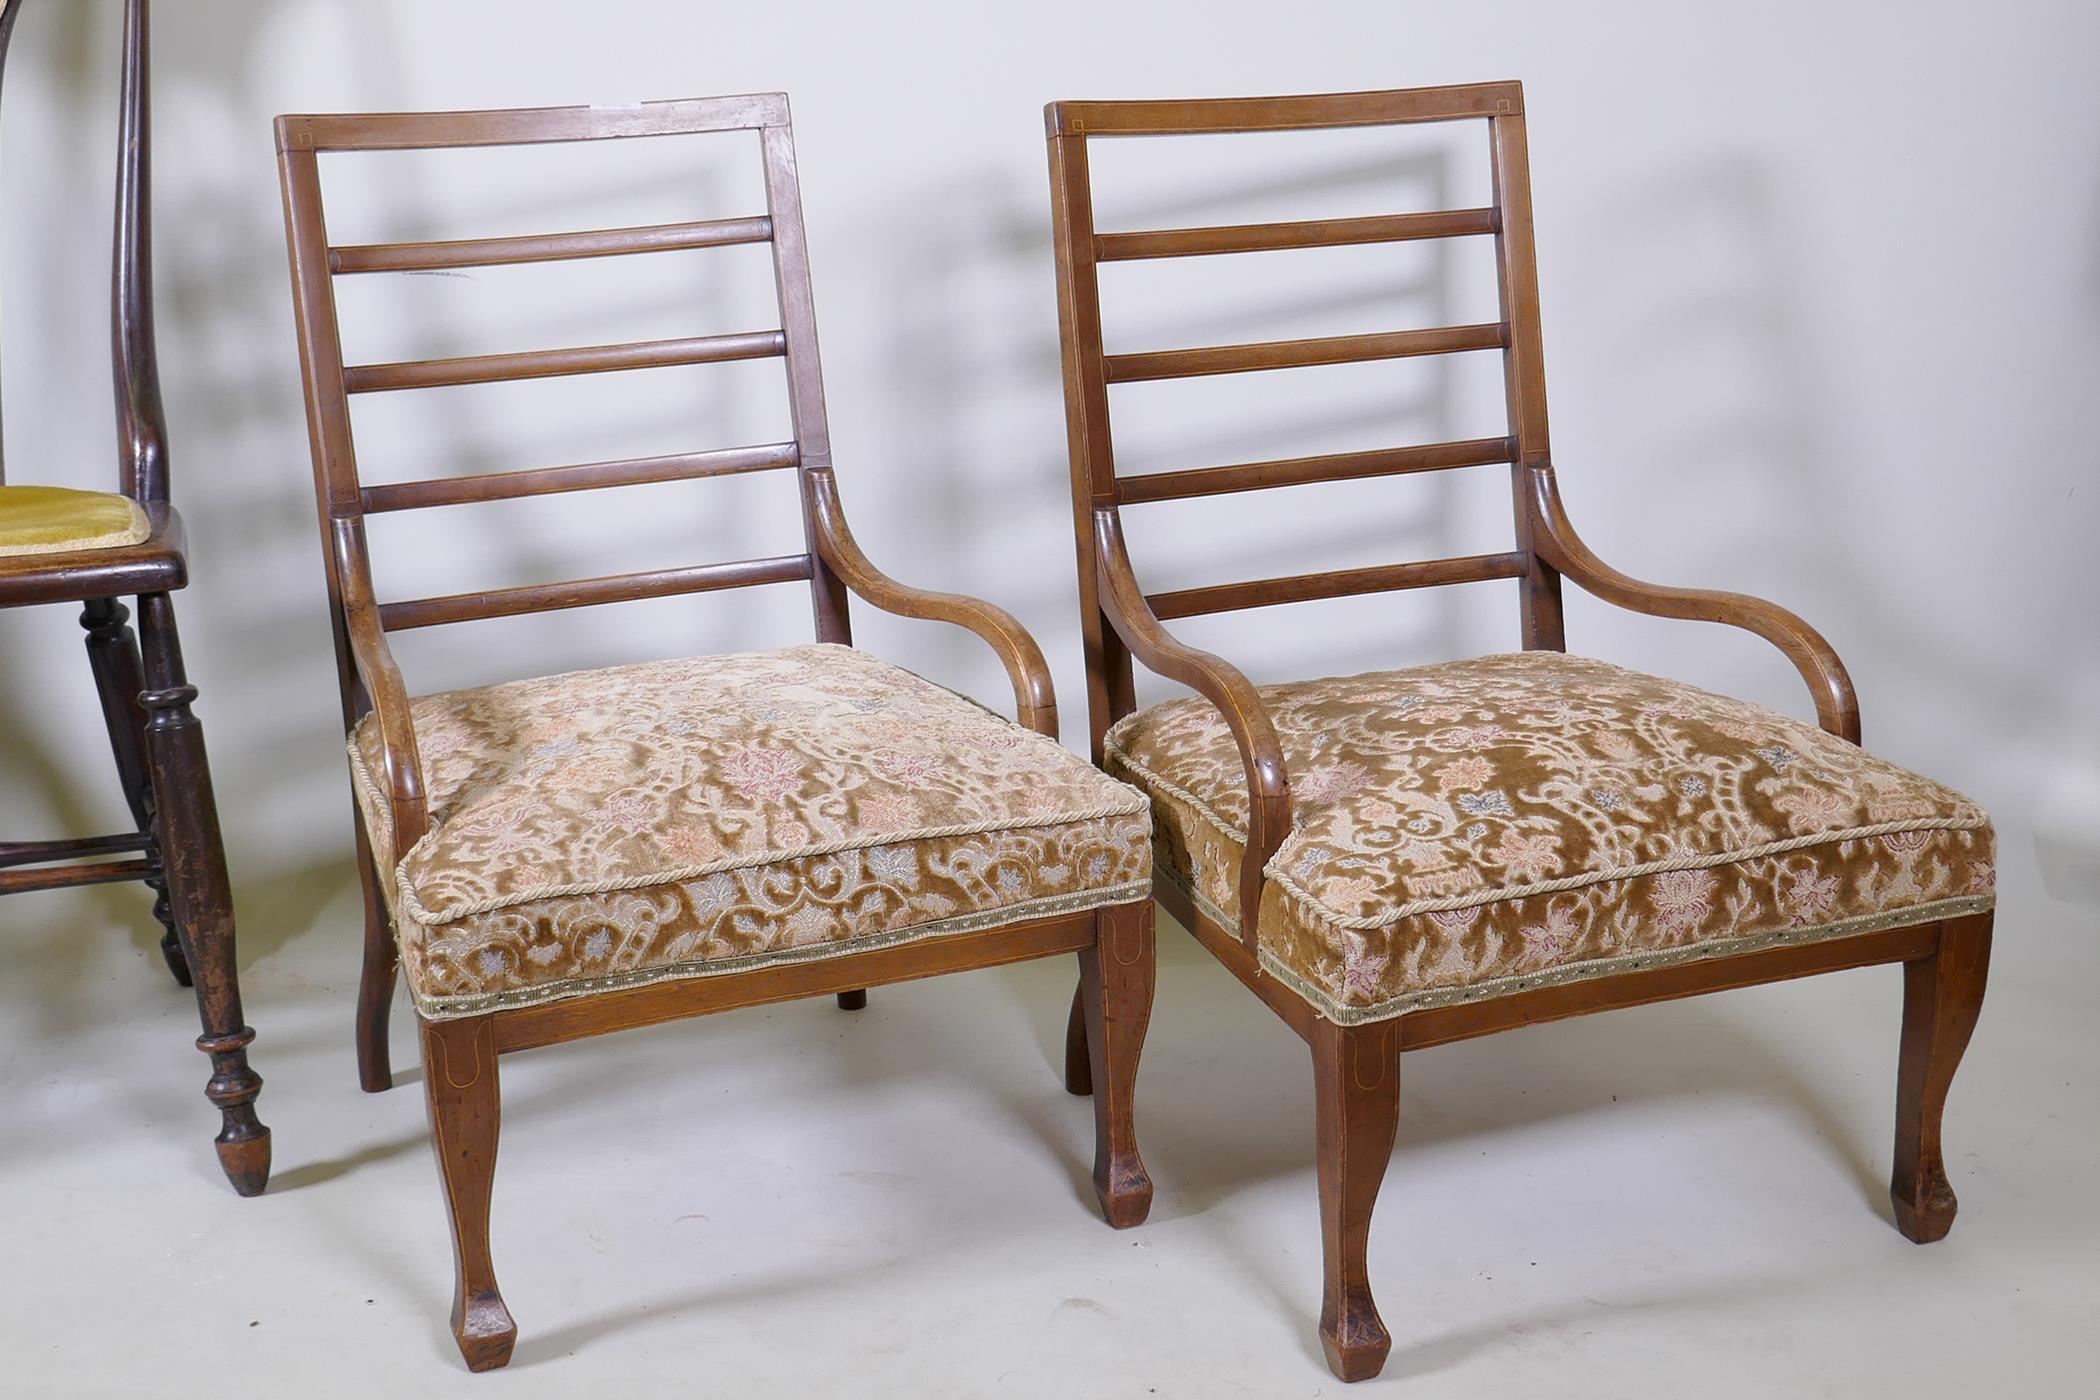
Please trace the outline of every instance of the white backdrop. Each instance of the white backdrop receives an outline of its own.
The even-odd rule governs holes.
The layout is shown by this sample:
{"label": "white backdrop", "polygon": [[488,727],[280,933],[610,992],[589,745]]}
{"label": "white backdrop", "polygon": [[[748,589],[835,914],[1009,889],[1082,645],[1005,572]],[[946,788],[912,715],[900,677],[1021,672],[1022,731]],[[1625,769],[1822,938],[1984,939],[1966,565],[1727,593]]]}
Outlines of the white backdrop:
{"label": "white backdrop", "polygon": [[[874,6],[164,0],[155,19],[159,330],[178,499],[192,528],[194,585],[181,601],[251,958],[297,960],[302,942],[356,938],[315,915],[347,883],[348,812],[269,130],[273,113],[620,101],[785,88],[794,101],[837,461],[857,533],[880,563],[911,581],[984,593],[1020,613],[1056,667],[1068,743],[1084,745],[1040,108],[1050,98],[1238,95],[1520,78],[1527,84],[1556,457],[1573,516],[1604,557],[1640,576],[1772,595],[1823,627],[1853,669],[1870,748],[1964,788],[1997,815],[2004,845],[1999,984],[2091,1000],[2100,788],[2090,415],[2100,364],[2100,114],[2090,91],[2100,12],[2088,5],[1773,4],[1748,13],[1664,4],[1122,4],[1079,12],[981,3]],[[99,486],[114,479],[105,320],[116,5],[32,3],[16,37],[0,131],[1,291],[8,479]],[[366,468],[380,479],[765,440],[779,395],[761,373],[721,368],[411,397],[360,418]],[[392,596],[778,551],[795,533],[768,481],[733,481],[440,512],[380,539]],[[654,284],[605,265],[387,281],[347,306],[353,358],[394,358],[770,325],[731,254],[689,254]],[[569,153],[331,170],[341,239],[592,226],[753,211],[731,160],[642,149],[591,162]],[[1153,586],[1507,546],[1500,476],[1417,480],[1210,503],[1140,549]],[[1396,368],[1131,405],[1127,428],[1167,466],[1494,431],[1492,371]],[[1382,209],[1476,202],[1477,148],[1332,142],[1129,167],[1130,222],[1217,222],[1242,207]],[[121,818],[75,627],[62,609],[0,614],[0,778],[9,833],[85,832]],[[1172,308],[1137,291],[1133,342],[1168,344],[1479,319],[1473,265],[1378,249],[1329,259],[1325,296],[1255,259]],[[415,688],[686,651],[803,640],[807,605],[775,590],[444,630],[403,641]],[[1190,630],[1265,676],[1406,664],[1515,646],[1510,584],[1238,616]],[[1755,638],[1570,602],[1571,647],[1810,713],[1786,662]],[[861,640],[944,681],[1005,702],[998,668],[960,633],[867,619]],[[1301,544],[1228,562],[1257,520]],[[1194,171],[1238,200],[1230,212],[1198,199]]]}

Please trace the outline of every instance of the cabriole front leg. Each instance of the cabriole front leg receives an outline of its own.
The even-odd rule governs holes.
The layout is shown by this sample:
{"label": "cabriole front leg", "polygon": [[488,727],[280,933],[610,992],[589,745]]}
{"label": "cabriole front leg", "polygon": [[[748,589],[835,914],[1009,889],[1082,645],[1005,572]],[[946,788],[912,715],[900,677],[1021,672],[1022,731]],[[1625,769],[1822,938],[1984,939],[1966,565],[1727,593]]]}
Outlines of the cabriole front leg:
{"label": "cabriole front leg", "polygon": [[421,1022],[422,1057],[433,1143],[454,1238],[455,1290],[451,1321],[454,1338],[470,1371],[486,1371],[508,1364],[518,1331],[497,1286],[490,1249],[490,1210],[500,1124],[500,1092],[493,1016],[452,1020]]}
{"label": "cabriole front leg", "polygon": [[1378,1375],[1392,1345],[1374,1302],[1367,1271],[1367,1247],[1374,1206],[1396,1139],[1400,1089],[1400,1021],[1394,1019],[1350,1027],[1317,1021],[1310,1040],[1315,1072],[1318,1188],[1323,1240],[1323,1298],[1319,1334],[1331,1371],[1351,1383]]}
{"label": "cabriole front leg", "polygon": [[1093,1179],[1105,1218],[1117,1229],[1135,1226],[1147,1218],[1154,1189],[1138,1150],[1134,1124],[1134,1088],[1152,1003],[1155,977],[1153,904],[1148,901],[1106,907],[1097,913],[1096,944],[1080,954],[1083,1015],[1092,1066],[1097,1070],[1093,1084],[1098,1147]]}
{"label": "cabriole front leg", "polygon": [[213,1063],[206,1096],[222,1113],[222,1128],[215,1142],[221,1165],[235,1190],[244,1197],[259,1194],[267,1183],[271,1158],[270,1134],[253,1109],[262,1084],[246,1057],[255,1032],[244,1024],[237,975],[233,909],[201,727],[190,707],[198,692],[186,681],[171,603],[164,593],[138,599],[146,686],[139,699],[146,712],[145,741],[162,862],[182,950],[193,979],[203,1031],[196,1044]]}
{"label": "cabriole front leg", "polygon": [[1896,1226],[1908,1239],[1921,1244],[1941,1240],[1950,1230],[1958,1205],[1946,1172],[1940,1138],[1947,1093],[1980,1013],[1987,977],[1994,915],[1988,912],[1943,922],[1934,955],[1904,964],[1905,991],[1898,1089],[1897,1125],[1891,1191]]}

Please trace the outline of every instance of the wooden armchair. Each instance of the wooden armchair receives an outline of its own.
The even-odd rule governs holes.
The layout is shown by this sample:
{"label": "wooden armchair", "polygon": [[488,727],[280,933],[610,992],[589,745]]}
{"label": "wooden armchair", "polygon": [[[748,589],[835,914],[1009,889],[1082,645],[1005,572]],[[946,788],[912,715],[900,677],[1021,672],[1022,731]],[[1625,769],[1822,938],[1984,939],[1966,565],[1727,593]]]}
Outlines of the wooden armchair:
{"label": "wooden armchair", "polygon": [[[1007,612],[973,599],[906,588],[875,569],[848,533],[834,482],[787,101],[774,94],[589,109],[283,117],[277,122],[299,338],[368,905],[356,1048],[365,1089],[389,1087],[385,1021],[399,957],[417,1010],[432,1128],[454,1228],[457,1286],[452,1328],[470,1369],[502,1366],[516,1337],[489,1260],[488,1217],[498,1118],[498,1054],[712,1011],[827,994],[857,1008],[868,986],[1073,951],[1080,955],[1086,1039],[1099,1076],[1095,1183],[1106,1218],[1119,1229],[1144,1219],[1152,1192],[1132,1134],[1131,1089],[1150,1007],[1153,973],[1147,800],[1059,746],[1050,676],[1036,644]],[[749,217],[636,228],[432,243],[330,246],[316,160],[322,152],[489,146],[756,131],[769,207]],[[394,484],[360,482],[347,413],[351,394],[762,357],[784,360],[793,440],[768,445]],[[343,365],[333,284],[336,276],[596,257],[735,244],[770,244],[781,327],[743,334],[393,364]],[[765,470],[797,472],[807,549],[791,556],[407,601],[377,601],[365,540],[367,514]],[[811,585],[817,646],[620,667],[411,699],[387,646],[390,630],[782,581]],[[1006,664],[1021,726],[849,646],[848,592],[887,612],[957,624],[982,637]]]}
{"label": "wooden armchair", "polygon": [[[270,1173],[270,1134],[253,1109],[262,1081],[246,1060],[255,1033],[244,1024],[235,959],[233,910],[201,727],[191,707],[198,693],[185,674],[171,596],[188,582],[185,537],[170,495],[167,437],[158,384],[151,283],[148,11],[144,0],[128,0],[122,61],[113,270],[112,338],[118,430],[119,490],[113,494],[46,485],[0,484],[0,607],[78,602],[89,662],[134,830],[113,835],[44,841],[0,841],[0,894],[137,880],[153,889],[163,957],[176,981],[195,990],[203,1032],[196,1043],[213,1065],[205,1093],[222,1115],[216,1148],[222,1169],[241,1196],[260,1194]],[[21,0],[0,5],[0,64],[21,8]],[[121,597],[136,598],[139,630],[134,638]]]}
{"label": "wooden armchair", "polygon": [[[1312,1046],[1325,1274],[1320,1334],[1332,1370],[1347,1381],[1377,1374],[1390,1347],[1365,1270],[1369,1219],[1397,1130],[1400,1052],[1560,1017],[1856,966],[1901,961],[1905,985],[1892,1200],[1897,1228],[1919,1243],[1943,1237],[1956,1211],[1939,1144],[1943,1102],[1983,997],[1993,909],[1992,829],[1973,803],[1862,751],[1851,681],[1828,643],[1795,615],[1755,598],[1642,584],[1602,564],[1578,539],[1562,510],[1549,451],[1522,92],[1515,82],[1416,90],[1242,100],[1055,103],[1047,109],[1067,412],[1095,758],[1154,795],[1160,898],[1228,968]],[[1495,194],[1489,208],[1227,227],[1102,232],[1095,225],[1088,142],[1132,136],[1279,131],[1465,120],[1488,122]],[[1209,348],[1104,354],[1097,266],[1104,262],[1459,237],[1494,239],[1502,314],[1496,323]],[[1134,475],[1117,474],[1109,387],[1128,382],[1462,352],[1501,352],[1509,429],[1500,437]],[[1500,463],[1513,473],[1516,539],[1507,552],[1146,594],[1124,544],[1124,509],[1201,496]],[[1388,590],[1501,579],[1518,584],[1523,653],[1362,676],[1257,688],[1228,661],[1178,642],[1164,623],[1188,616]],[[1562,578],[1637,612],[1741,626],[1777,644],[1807,681],[1821,729],[1681,683],[1563,655]],[[1200,696],[1135,710],[1133,657]]]}

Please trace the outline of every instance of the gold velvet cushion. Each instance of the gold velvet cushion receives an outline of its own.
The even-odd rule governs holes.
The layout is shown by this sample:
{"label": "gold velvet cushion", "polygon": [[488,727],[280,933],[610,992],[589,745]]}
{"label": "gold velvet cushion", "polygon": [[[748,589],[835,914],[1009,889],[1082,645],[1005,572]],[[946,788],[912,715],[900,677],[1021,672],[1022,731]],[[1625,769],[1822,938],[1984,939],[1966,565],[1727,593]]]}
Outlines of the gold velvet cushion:
{"label": "gold velvet cushion", "polygon": [[431,829],[402,858],[375,778],[380,758],[376,724],[367,718],[349,744],[356,789],[418,1010],[428,1018],[456,1017],[618,987],[868,949],[1149,896],[1148,801],[1060,746],[936,685],[847,646],[816,646],[632,665],[419,697],[411,705],[426,783]]}
{"label": "gold velvet cushion", "polygon": [[145,513],[136,501],[120,494],[44,486],[0,485],[0,556],[71,552],[136,544],[146,539],[149,532]]}
{"label": "gold velvet cushion", "polygon": [[[1992,905],[1993,837],[1986,814],[1960,795],[1774,711],[1615,666],[1552,652],[1530,652],[1392,672],[1262,687],[1289,769],[1295,826],[1271,860],[1258,925],[1261,963],[1332,1019],[1346,1024],[1583,977],[1977,911]],[[1107,736],[1107,767],[1153,794],[1159,874],[1182,885],[1226,928],[1238,929],[1237,879],[1248,819],[1242,760],[1220,714],[1205,700],[1170,700],[1125,718]]]}

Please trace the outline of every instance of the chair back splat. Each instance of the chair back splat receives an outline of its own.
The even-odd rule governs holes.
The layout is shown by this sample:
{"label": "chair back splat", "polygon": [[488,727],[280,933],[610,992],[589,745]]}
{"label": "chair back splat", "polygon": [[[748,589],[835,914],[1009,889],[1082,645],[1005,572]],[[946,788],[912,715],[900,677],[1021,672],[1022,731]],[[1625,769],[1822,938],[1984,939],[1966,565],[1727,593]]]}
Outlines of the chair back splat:
{"label": "chair back splat", "polygon": [[[555,108],[504,111],[284,117],[277,124],[299,337],[331,601],[335,615],[346,722],[367,707],[346,646],[345,601],[369,607],[380,630],[388,631],[786,581],[809,581],[819,641],[850,642],[845,587],[816,544],[816,479],[832,466],[787,99],[778,93],[641,104],[633,109]],[[505,146],[744,131],[758,133],[767,209],[744,217],[539,235],[360,245],[329,244],[317,158],[323,153]],[[759,243],[771,245],[780,321],[778,328],[674,339],[380,364],[343,364],[333,280],[341,276],[570,260]],[[348,406],[351,395],[764,358],[784,360],[793,437],[785,442],[368,486],[359,477]],[[781,469],[799,471],[804,553],[418,599],[376,602],[362,522],[367,514]]]}
{"label": "chair back splat", "polygon": [[[1526,649],[1563,649],[1559,574],[1532,549],[1525,482],[1531,469],[1551,469],[1522,89],[1516,81],[1403,91],[1246,99],[1055,103],[1047,111],[1061,316],[1066,328],[1064,370],[1082,591],[1096,743],[1108,724],[1133,708],[1130,658],[1099,604],[1099,567],[1104,554],[1122,551],[1121,507],[1294,485],[1496,464],[1511,465],[1515,489],[1516,547],[1506,552],[1225,584],[1145,596],[1157,620],[1317,599],[1503,578],[1520,580],[1523,640]],[[1091,139],[1372,127],[1472,120],[1487,121],[1494,190],[1492,207],[1217,227],[1103,233],[1095,224],[1087,146]],[[1111,355],[1104,351],[1098,272],[1101,263],[1477,236],[1495,239],[1501,318],[1494,323]],[[1110,384],[1339,364],[1493,349],[1503,353],[1508,433],[1502,437],[1373,449],[1121,477],[1117,474],[1108,399]]]}

